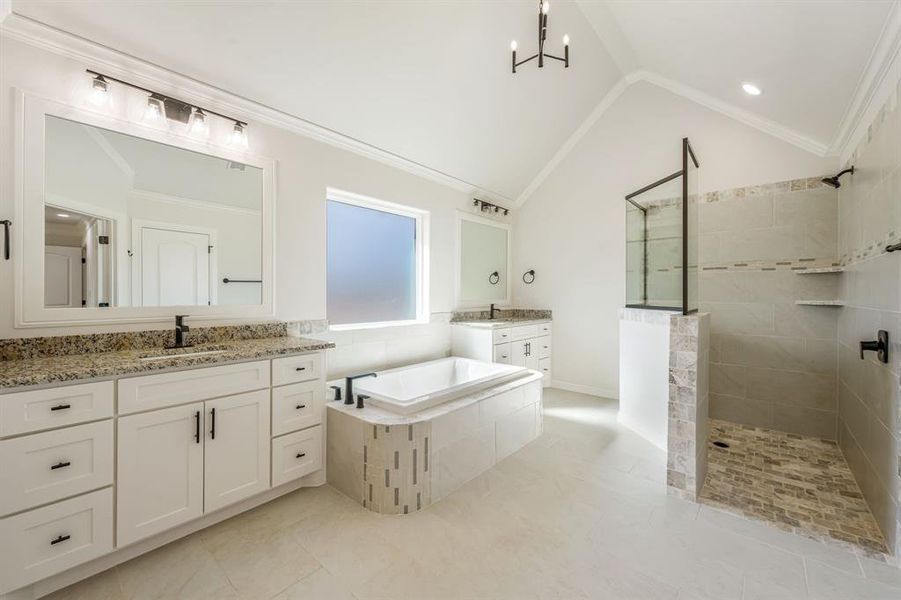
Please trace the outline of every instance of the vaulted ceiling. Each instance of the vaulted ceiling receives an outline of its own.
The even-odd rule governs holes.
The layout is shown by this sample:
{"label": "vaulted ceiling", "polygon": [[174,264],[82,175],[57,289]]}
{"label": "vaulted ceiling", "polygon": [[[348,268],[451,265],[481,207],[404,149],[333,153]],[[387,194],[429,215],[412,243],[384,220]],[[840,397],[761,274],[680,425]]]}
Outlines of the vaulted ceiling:
{"label": "vaulted ceiling", "polygon": [[[548,43],[551,51],[559,54],[563,33],[571,37],[572,67],[568,69],[553,61],[540,71],[533,62],[511,75],[509,42],[518,40],[521,58],[535,51],[537,0],[472,2],[426,1],[339,2],[335,1],[180,2],[155,0],[79,0],[13,0],[13,12],[114,48],[344,134],[509,199],[516,199],[598,104],[623,78],[665,81],[751,115],[819,148],[833,145],[895,0],[755,0],[692,1],[688,0],[551,0]],[[764,95],[752,99],[741,92],[740,83],[748,79],[763,87]]]}

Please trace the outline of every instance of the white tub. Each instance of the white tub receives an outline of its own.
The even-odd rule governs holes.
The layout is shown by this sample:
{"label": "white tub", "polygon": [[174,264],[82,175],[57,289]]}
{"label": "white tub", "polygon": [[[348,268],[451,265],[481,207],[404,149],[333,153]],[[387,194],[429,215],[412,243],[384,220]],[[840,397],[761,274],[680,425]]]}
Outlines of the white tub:
{"label": "white tub", "polygon": [[357,379],[354,384],[355,393],[370,396],[365,402],[401,414],[410,414],[497,384],[524,376],[532,371],[525,368],[495,363],[488,363],[460,357],[452,357],[379,372],[377,378]]}

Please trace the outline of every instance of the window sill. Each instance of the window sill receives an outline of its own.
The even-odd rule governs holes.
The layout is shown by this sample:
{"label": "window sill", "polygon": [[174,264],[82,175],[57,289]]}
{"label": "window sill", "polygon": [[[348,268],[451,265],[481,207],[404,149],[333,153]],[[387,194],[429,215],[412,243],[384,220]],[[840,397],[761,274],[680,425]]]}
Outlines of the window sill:
{"label": "window sill", "polygon": [[375,329],[397,327],[409,326],[426,324],[430,323],[430,318],[424,318],[400,321],[393,321],[369,323],[361,323],[334,325],[329,325],[329,331],[349,331],[367,329]]}

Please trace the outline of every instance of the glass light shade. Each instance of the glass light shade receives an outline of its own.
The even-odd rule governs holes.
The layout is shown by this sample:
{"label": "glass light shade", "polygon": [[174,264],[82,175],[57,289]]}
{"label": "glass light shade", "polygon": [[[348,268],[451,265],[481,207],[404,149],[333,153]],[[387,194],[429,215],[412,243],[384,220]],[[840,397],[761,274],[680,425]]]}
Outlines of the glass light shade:
{"label": "glass light shade", "polygon": [[92,81],[92,88],[89,97],[90,102],[96,106],[105,106],[109,101],[109,84],[102,76],[98,75]]}
{"label": "glass light shade", "polygon": [[144,120],[151,122],[160,122],[164,120],[165,116],[165,106],[163,100],[152,95],[148,100],[144,115]]}
{"label": "glass light shade", "polygon": [[195,135],[205,135],[208,131],[208,126],[205,113],[200,108],[195,108],[193,114],[192,112],[190,127],[190,132]]}
{"label": "glass light shade", "polygon": [[239,149],[246,149],[248,146],[248,140],[245,127],[237,122],[229,139],[229,145]]}

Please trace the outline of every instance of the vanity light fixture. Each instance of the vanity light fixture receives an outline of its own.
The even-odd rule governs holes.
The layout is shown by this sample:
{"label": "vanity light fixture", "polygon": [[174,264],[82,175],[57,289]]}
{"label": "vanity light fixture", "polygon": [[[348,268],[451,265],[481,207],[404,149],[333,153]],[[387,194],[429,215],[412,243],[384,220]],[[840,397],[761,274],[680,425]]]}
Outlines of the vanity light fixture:
{"label": "vanity light fixture", "polygon": [[478,207],[481,212],[490,212],[493,208],[493,212],[497,213],[502,211],[505,217],[509,214],[509,209],[496,205],[492,203],[477,199],[474,199],[473,206]]}
{"label": "vanity light fixture", "polygon": [[521,61],[517,62],[517,54],[518,44],[514,39],[510,45],[512,53],[512,71],[515,75],[518,66],[537,58],[539,68],[543,68],[545,58],[550,58],[563,62],[565,68],[569,68],[569,45],[570,39],[568,35],[563,35],[564,54],[563,58],[546,53],[544,49],[547,33],[547,26],[549,6],[548,0],[543,0],[539,2],[538,20],[538,53],[529,57]]}
{"label": "vanity light fixture", "polygon": [[90,98],[91,103],[97,106],[105,106],[109,101],[109,86],[108,82],[103,75],[95,74],[96,75],[92,80]]}
{"label": "vanity light fixture", "polygon": [[248,141],[245,126],[239,123],[235,123],[232,133],[230,137],[229,144],[234,147],[240,149],[247,149],[248,145]]}
{"label": "vanity light fixture", "polygon": [[165,98],[156,94],[151,94],[148,98],[144,117],[146,121],[155,122],[159,122],[165,120]]}
{"label": "vanity light fixture", "polygon": [[202,109],[195,107],[191,116],[190,129],[191,133],[195,135],[205,135],[208,131],[208,125],[206,121],[206,115]]}

